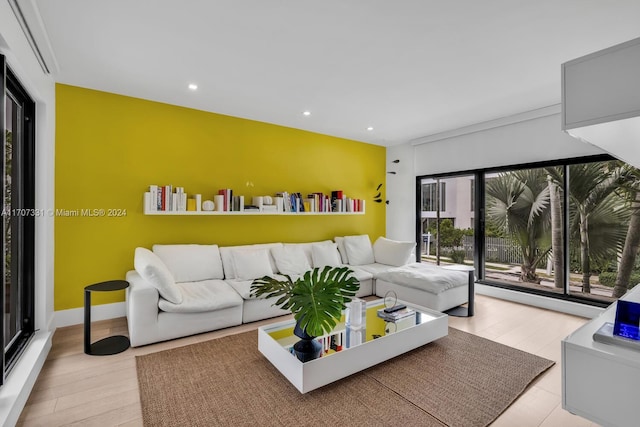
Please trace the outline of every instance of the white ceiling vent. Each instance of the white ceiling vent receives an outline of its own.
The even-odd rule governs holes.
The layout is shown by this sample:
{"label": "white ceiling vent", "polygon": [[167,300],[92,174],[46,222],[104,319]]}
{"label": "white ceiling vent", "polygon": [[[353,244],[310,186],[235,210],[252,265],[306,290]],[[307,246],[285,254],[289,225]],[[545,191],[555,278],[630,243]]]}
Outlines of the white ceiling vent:
{"label": "white ceiling vent", "polygon": [[33,0],[8,0],[9,3],[41,67],[46,74],[58,73],[59,69],[58,64],[56,60],[45,28],[38,9]]}

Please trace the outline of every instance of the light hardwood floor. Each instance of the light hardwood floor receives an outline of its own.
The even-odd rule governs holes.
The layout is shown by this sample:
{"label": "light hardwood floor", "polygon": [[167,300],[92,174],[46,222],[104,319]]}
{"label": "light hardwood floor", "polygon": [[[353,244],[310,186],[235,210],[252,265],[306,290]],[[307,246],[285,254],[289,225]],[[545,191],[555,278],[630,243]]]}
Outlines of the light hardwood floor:
{"label": "light hardwood floor", "polygon": [[[81,325],[57,329],[54,335],[52,349],[17,425],[30,426],[142,426],[142,422],[135,365],[135,356],[194,343],[253,329],[282,318],[278,318],[157,344],[131,349],[117,355],[101,357],[84,355],[83,350],[83,331]],[[497,427],[530,426],[553,427],[587,427],[596,425],[561,409],[560,341],[588,320],[582,318],[505,301],[484,296],[477,296],[475,316],[471,318],[448,318],[450,326],[553,360],[557,363],[542,376],[504,413],[491,425]],[[126,319],[121,318],[107,321],[94,322],[92,326],[93,340],[116,334],[126,334]]]}

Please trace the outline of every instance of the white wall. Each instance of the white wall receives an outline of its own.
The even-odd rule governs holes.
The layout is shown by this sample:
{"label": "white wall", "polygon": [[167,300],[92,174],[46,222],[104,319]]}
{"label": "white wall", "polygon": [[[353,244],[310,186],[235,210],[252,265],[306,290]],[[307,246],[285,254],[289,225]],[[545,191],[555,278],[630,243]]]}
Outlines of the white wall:
{"label": "white wall", "polygon": [[[386,185],[386,198],[389,202],[386,214],[386,237],[395,240],[415,241],[415,219],[416,215],[415,194],[415,182],[414,147],[407,144],[387,148],[387,171],[396,171],[395,175],[387,174]],[[397,164],[391,163],[396,159],[401,161]]]}
{"label": "white wall", "polygon": [[574,139],[561,130],[559,113],[547,116],[506,125],[415,146],[415,175],[422,175],[469,170],[490,167],[534,162],[605,153],[601,149]]}
{"label": "white wall", "polygon": [[502,120],[469,127],[465,133],[457,132],[455,136],[445,137],[417,145],[409,143],[388,148],[387,155],[388,163],[395,158],[400,158],[402,167],[396,176],[388,175],[387,182],[390,204],[387,210],[387,235],[391,238],[402,240],[415,240],[415,176],[464,171],[489,167],[510,165],[592,155],[605,153],[601,149],[574,139],[560,129],[560,113],[546,114],[541,117],[531,118],[531,114],[510,117],[508,121]]}
{"label": "white wall", "polygon": [[[22,31],[8,2],[0,1],[0,51],[7,59],[8,65],[36,103],[36,208],[45,210],[54,208],[54,159],[55,117],[55,87],[54,80],[43,72]],[[10,425],[15,424],[50,347],[53,315],[53,270],[54,242],[53,217],[36,217],[35,290],[35,327],[38,331],[18,363],[11,372],[5,384],[0,390],[0,425]]]}

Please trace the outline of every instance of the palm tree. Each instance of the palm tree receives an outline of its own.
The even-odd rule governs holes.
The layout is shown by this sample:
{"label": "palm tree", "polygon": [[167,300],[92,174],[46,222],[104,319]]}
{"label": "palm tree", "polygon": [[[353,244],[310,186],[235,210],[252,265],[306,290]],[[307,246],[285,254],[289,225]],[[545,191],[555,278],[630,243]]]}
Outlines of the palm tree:
{"label": "palm tree", "polygon": [[506,232],[519,246],[522,257],[520,280],[524,282],[540,283],[540,280],[536,273],[537,266],[548,254],[551,249],[548,239],[550,221],[549,202],[549,189],[546,179],[546,175],[543,169],[527,169],[504,173],[488,181],[486,186],[487,202],[487,216]]}
{"label": "palm tree", "polygon": [[563,288],[564,284],[564,252],[562,219],[562,195],[561,186],[556,183],[549,173],[547,180],[549,188],[550,201],[551,235],[554,275],[554,286],[557,288]]}
{"label": "palm tree", "polygon": [[584,293],[590,293],[591,260],[612,258],[621,246],[625,236],[624,224],[628,218],[628,212],[620,209],[621,199],[614,193],[618,186],[616,170],[619,166],[618,162],[596,162],[573,165],[569,167],[570,232],[574,242],[579,237],[580,247],[580,260],[582,275],[582,285]]}
{"label": "palm tree", "polygon": [[612,296],[616,298],[623,296],[629,288],[631,275],[637,255],[640,249],[640,170],[627,165],[621,169],[621,183],[620,187],[625,193],[630,204],[631,212],[623,250],[620,258],[620,262]]}

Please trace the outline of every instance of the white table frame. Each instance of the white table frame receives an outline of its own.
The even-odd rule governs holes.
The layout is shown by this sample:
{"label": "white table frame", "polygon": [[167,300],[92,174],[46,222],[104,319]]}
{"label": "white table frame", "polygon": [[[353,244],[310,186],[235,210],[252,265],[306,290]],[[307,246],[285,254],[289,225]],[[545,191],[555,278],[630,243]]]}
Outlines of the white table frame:
{"label": "white table frame", "polygon": [[[448,335],[448,315],[439,312],[405,302],[400,302],[420,312],[429,319],[422,323],[335,353],[321,358],[304,363],[299,360],[277,341],[269,335],[268,331],[284,327],[292,327],[295,323],[294,319],[261,327],[258,330],[258,346],[259,350],[301,393],[305,393],[370,367]],[[382,304],[383,300],[375,300],[367,303],[367,307]]]}

